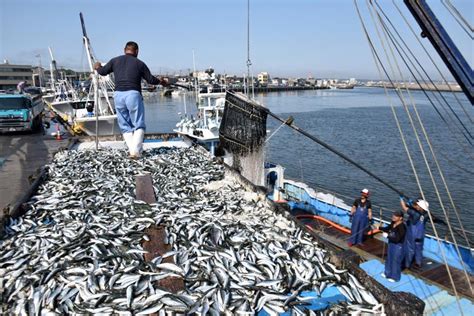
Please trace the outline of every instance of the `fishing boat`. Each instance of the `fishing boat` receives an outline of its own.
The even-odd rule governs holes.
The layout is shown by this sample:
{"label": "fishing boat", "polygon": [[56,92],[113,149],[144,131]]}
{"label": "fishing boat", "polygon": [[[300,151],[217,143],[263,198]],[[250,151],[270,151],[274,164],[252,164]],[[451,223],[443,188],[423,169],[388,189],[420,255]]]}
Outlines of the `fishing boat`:
{"label": "fishing boat", "polygon": [[[387,255],[387,240],[376,234],[376,228],[367,229],[366,240],[362,246],[350,247],[347,242],[351,233],[351,200],[336,193],[321,189],[315,190],[304,183],[284,178],[284,167],[267,162],[265,172],[268,197],[274,201],[287,206],[291,213],[322,238],[346,250],[351,249],[367,260],[361,265],[366,272],[389,289],[397,289],[399,284],[404,284],[403,288],[423,299],[427,307],[427,315],[457,310],[457,299],[465,311],[473,310],[474,306],[473,302],[474,298],[470,289],[471,285],[466,280],[464,271],[468,271],[470,283],[474,281],[474,248],[457,245],[453,242],[430,234],[425,235],[423,254],[423,268],[412,268],[402,274],[402,279],[397,283],[391,283],[381,277],[384,267],[382,263]],[[391,223],[377,215],[379,209],[382,216],[382,206],[373,206],[373,218],[375,222],[385,226]],[[456,283],[456,292],[450,286],[445,264],[449,266],[450,272]],[[393,212],[383,207],[383,213]],[[447,254],[444,258],[442,253]],[[436,304],[432,303],[439,300]]]}
{"label": "fishing boat", "polygon": [[[376,280],[392,291],[403,290],[411,293],[422,299],[425,304],[424,315],[449,315],[453,314],[468,315],[474,313],[474,249],[470,245],[469,240],[474,234],[465,229],[460,220],[457,227],[451,227],[450,220],[445,211],[440,197],[439,202],[444,213],[443,219],[446,226],[448,238],[440,237],[433,223],[433,233],[425,233],[423,249],[423,262],[421,267],[413,267],[403,272],[401,280],[395,284],[390,282],[381,275],[384,270],[383,260],[386,258],[387,240],[376,234],[376,229],[367,228],[367,238],[363,245],[354,247],[347,244],[351,230],[350,212],[352,201],[336,193],[321,189],[315,190],[304,183],[284,178],[284,168],[275,164],[266,163],[266,182],[270,198],[285,205],[291,212],[311,229],[318,232],[318,235],[343,249],[350,249],[363,257],[365,261],[360,266]],[[472,70],[467,64],[425,1],[409,1],[404,1],[424,32],[458,81],[469,100],[473,104]],[[390,28],[382,22],[391,23],[378,3],[368,8],[378,14],[380,23],[386,30]],[[379,216],[372,215],[376,222],[386,225],[390,223],[382,218],[382,207],[373,208],[373,214],[380,210]],[[373,45],[356,3],[356,8],[373,53],[377,52]],[[419,89],[424,90],[425,82],[421,82],[420,75],[417,73]],[[398,49],[399,42],[392,41],[393,45]],[[328,149],[327,143],[319,142],[319,144]],[[419,124],[423,126],[421,119],[417,117]],[[393,212],[385,208],[383,213]],[[425,134],[426,140],[429,144],[429,137]],[[431,155],[436,159],[431,147]],[[389,74],[385,73],[392,84]],[[376,63],[384,64],[378,59]],[[409,158],[411,153],[406,149]],[[417,108],[413,104],[414,112]],[[417,174],[413,166],[415,177]],[[471,76],[463,76],[467,73]],[[446,183],[445,188],[449,192]],[[453,204],[452,208],[457,212]],[[442,171],[438,170],[442,176]]]}
{"label": "fishing boat", "polygon": [[[382,315],[398,309],[405,312],[418,310],[413,305],[399,308],[399,298],[366,276],[364,271],[299,222],[278,204],[266,199],[264,190],[254,185],[236,171],[215,159],[203,148],[175,134],[147,136],[144,143],[145,154],[140,162],[128,159],[124,143],[109,137],[99,136],[101,150],[95,151],[93,138],[76,138],[65,151],[58,152],[48,168],[44,168],[25,196],[8,210],[10,216],[5,227],[6,238],[2,240],[0,271],[10,280],[14,261],[9,259],[16,256],[13,244],[37,233],[45,237],[42,249],[21,254],[34,262],[44,255],[50,257],[57,247],[64,246],[79,259],[73,266],[65,262],[67,256],[57,256],[49,263],[42,261],[36,267],[36,272],[23,269],[15,273],[18,282],[6,282],[4,292],[13,298],[31,289],[36,293],[44,286],[66,289],[65,293],[52,296],[50,292],[41,295],[45,299],[32,301],[27,304],[15,299],[5,310],[24,310],[28,307],[39,312],[76,313],[82,311],[93,313],[119,313],[124,309],[143,314],[165,311],[202,313],[209,309],[218,313],[236,314],[241,313],[264,315],[290,311],[331,310],[344,313],[363,311]],[[72,275],[96,268],[88,260],[94,260],[99,267],[96,277],[108,285],[101,292],[101,300],[89,297],[89,291],[95,292],[94,285],[82,292],[88,278],[70,285],[62,282]],[[152,282],[144,288],[129,283],[141,274],[146,281],[156,275],[159,283]],[[52,189],[56,184],[56,174],[61,174],[63,204],[56,204],[57,194]],[[229,279],[224,275],[233,253],[241,259],[231,264],[237,268]],[[205,276],[201,270],[206,266],[215,267],[221,281]],[[300,278],[323,281],[316,291],[305,287]],[[33,272],[43,276],[28,287],[19,287]],[[92,240],[106,240],[115,235],[107,247],[86,242],[95,235]],[[262,272],[263,263],[280,267],[268,276]],[[238,294],[243,289],[247,290],[249,304],[242,304]],[[80,189],[84,185],[102,185],[102,191]],[[200,290],[210,282],[219,287],[219,291]],[[204,260],[198,254],[214,248],[212,256]],[[77,227],[74,218],[85,212],[81,227]],[[268,248],[259,253],[262,238],[268,239]],[[30,231],[25,223],[44,223]],[[131,168],[141,171],[136,176],[124,171]],[[180,179],[185,179],[191,191],[184,190]],[[77,199],[82,199],[83,208],[74,208]],[[76,227],[74,238],[70,239],[70,227]],[[259,209],[259,221],[254,220],[254,210]],[[227,292],[228,298],[221,303],[219,297]],[[353,295],[357,295],[363,307],[355,303]],[[78,172],[84,176],[80,179],[70,176]],[[154,194],[156,184],[160,189],[160,197]],[[379,297],[389,297],[387,302],[379,303]],[[408,302],[415,303],[416,298],[404,298]],[[307,266],[318,267],[312,274]],[[25,247],[36,247],[34,243],[25,243]],[[177,253],[190,253],[186,259]],[[59,237],[64,243],[52,242]],[[120,261],[113,269],[112,261]],[[174,256],[171,249],[180,249]],[[198,217],[193,208],[200,209]],[[26,228],[29,235],[21,233]],[[117,234],[132,229],[124,235]],[[147,271],[149,265],[157,266]],[[272,260],[269,255],[278,257]]]}
{"label": "fishing boat", "polygon": [[73,115],[72,119],[75,127],[81,130],[89,136],[98,135],[113,135],[120,134],[120,130],[117,121],[117,116],[115,113],[115,109],[111,95],[114,85],[109,76],[102,77],[97,74],[93,67],[96,59],[92,52],[90,41],[87,35],[82,12],[80,16],[83,34],[83,40],[85,47],[92,78],[90,91],[85,102],[75,103],[86,107],[79,109],[73,109]]}
{"label": "fishing boat", "polygon": [[[424,315],[474,314],[474,294],[473,290],[474,278],[474,248],[470,247],[467,233],[472,234],[464,229],[461,220],[454,232],[440,200],[449,239],[440,237],[433,223],[433,233],[425,234],[422,266],[411,268],[403,272],[401,281],[393,283],[383,277],[384,267],[383,261],[387,255],[387,240],[377,235],[378,229],[368,229],[368,238],[362,246],[351,247],[347,242],[351,231],[350,212],[352,201],[348,202],[347,198],[342,199],[339,195],[320,190],[314,190],[304,183],[284,178],[284,167],[266,162],[265,167],[266,180],[268,196],[274,201],[283,204],[296,217],[322,238],[343,250],[354,252],[362,257],[361,267],[372,277],[391,291],[406,291],[422,299],[425,305]],[[247,99],[233,96],[228,110],[227,104],[224,114],[224,123],[229,115],[235,122],[229,130],[220,135],[226,149],[240,155],[238,162],[254,151],[259,149],[264,142],[264,123],[268,114],[281,123],[292,128],[357,167],[402,196],[402,192],[337,150],[293,124],[293,119],[284,120],[250,99],[247,92]],[[467,98],[473,103],[472,71],[436,19],[425,1],[407,1],[405,2],[414,16],[441,56],[466,93]],[[379,15],[380,22],[384,15],[378,4],[373,3],[367,6]],[[373,216],[376,222],[385,225],[390,224],[380,216]],[[239,124],[236,117],[248,116],[247,124]],[[465,77],[466,72],[471,74],[470,78]],[[465,245],[460,244],[459,240],[465,241]],[[368,37],[364,24],[361,17],[362,24]],[[416,178],[419,177],[413,167]],[[401,45],[398,41],[393,46]],[[442,172],[437,165],[438,170],[442,176]],[[421,121],[418,117],[419,124],[423,126]],[[409,158],[411,153],[406,149]],[[356,3],[356,11],[360,14]],[[382,64],[380,59],[375,62]],[[425,138],[430,142],[425,132]],[[399,134],[404,137],[402,130]]]}
{"label": "fishing boat", "polygon": [[180,135],[185,136],[202,145],[210,151],[211,155],[214,155],[217,144],[219,141],[219,129],[224,109],[225,101],[225,93],[199,93],[197,102],[198,112],[196,117],[190,116],[186,113],[176,125],[174,131]]}
{"label": "fishing boat", "polygon": [[71,123],[76,111],[81,109],[85,109],[87,101],[79,99],[77,92],[68,80],[59,77],[59,72],[57,68],[57,64],[52,51],[51,47],[49,47],[49,51],[51,59],[50,70],[51,77],[50,82],[51,86],[48,93],[43,95],[43,99],[54,113],[61,116],[62,119]]}
{"label": "fishing boat", "polygon": [[51,101],[46,101],[52,111],[58,115],[64,120],[68,122],[72,125],[74,125],[75,118],[78,117],[86,116],[88,112],[92,112],[93,106],[93,100],[86,98],[79,98],[77,93],[67,80],[57,80],[55,83],[55,92],[52,99],[48,97],[44,100],[49,100]]}
{"label": "fishing boat", "polygon": [[[376,257],[384,257],[385,241],[375,238],[364,249],[352,248],[347,251],[348,204],[336,195],[315,191],[303,183],[285,179],[283,167],[267,163],[266,170],[269,187],[267,191],[242,177],[241,173],[193,146],[185,140],[158,139],[148,136],[144,144],[146,153],[140,161],[128,160],[123,142],[100,137],[100,151],[91,150],[98,145],[85,139],[73,144],[68,152],[59,152],[49,169],[45,169],[25,198],[13,207],[7,229],[10,238],[0,257],[5,271],[8,294],[19,298],[5,307],[23,312],[73,313],[132,313],[149,314],[160,311],[188,313],[243,314],[275,315],[285,313],[310,314],[314,313],[395,315],[444,314],[472,313],[473,307],[469,292],[455,290],[463,288],[461,268],[472,267],[472,249],[461,249],[461,256],[453,256],[446,271],[439,261],[439,253],[453,251],[455,244],[438,239],[425,245],[428,269],[406,275],[402,283],[389,285],[376,273],[383,265]],[[446,273],[453,273],[458,286],[450,290],[446,280]],[[20,250],[8,248],[16,241],[23,246]],[[292,120],[282,120],[283,124],[294,127]],[[20,268],[33,261],[37,263],[34,267]],[[137,178],[133,178],[130,170],[139,170]],[[25,219],[17,218],[23,211],[28,211]],[[23,292],[31,289],[32,300]],[[58,205],[58,196],[68,200]],[[69,266],[69,258],[75,259],[73,268]],[[28,242],[37,237],[42,243]],[[254,116],[260,115],[257,111],[247,112]]]}

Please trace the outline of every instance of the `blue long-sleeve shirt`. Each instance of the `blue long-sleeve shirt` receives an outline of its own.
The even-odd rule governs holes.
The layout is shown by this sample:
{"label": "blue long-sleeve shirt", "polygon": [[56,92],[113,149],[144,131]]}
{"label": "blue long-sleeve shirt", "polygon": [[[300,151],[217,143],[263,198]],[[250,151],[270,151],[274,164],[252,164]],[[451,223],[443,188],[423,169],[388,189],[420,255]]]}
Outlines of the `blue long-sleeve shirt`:
{"label": "blue long-sleeve shirt", "polygon": [[[415,224],[422,219],[423,224],[427,224],[426,223],[429,218],[427,212],[423,210],[423,211],[420,212],[416,210],[411,207],[409,207],[409,209],[407,211],[408,217],[407,224],[409,225],[413,225]],[[422,217],[423,215],[423,219]]]}
{"label": "blue long-sleeve shirt", "polygon": [[107,75],[113,72],[115,79],[115,91],[124,91],[135,90],[141,92],[141,78],[145,79],[150,84],[155,85],[160,84],[160,80],[152,75],[146,64],[137,58],[131,55],[122,55],[112,59],[105,65],[97,69],[98,73],[103,76]]}

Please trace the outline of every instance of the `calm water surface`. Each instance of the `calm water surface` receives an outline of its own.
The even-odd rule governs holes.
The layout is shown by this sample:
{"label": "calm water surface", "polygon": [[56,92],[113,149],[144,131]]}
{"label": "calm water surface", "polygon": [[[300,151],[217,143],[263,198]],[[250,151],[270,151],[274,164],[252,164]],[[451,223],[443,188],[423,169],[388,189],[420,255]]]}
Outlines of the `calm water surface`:
{"label": "calm water surface", "polygon": [[[291,92],[277,92],[256,95],[256,99],[284,118],[292,115],[295,119],[294,123],[352,158],[411,197],[418,197],[420,193],[391,110],[389,100],[382,89],[374,88],[357,88],[353,90],[314,90]],[[398,195],[367,175],[320,146],[284,126],[270,141],[267,150],[267,160],[283,165],[286,169],[285,176],[295,180],[301,180],[313,187],[326,189],[348,197],[345,202],[352,203],[353,198],[358,196],[360,189],[367,187],[372,193],[372,202],[384,208],[395,209],[399,208]],[[438,158],[456,206],[459,210],[464,227],[468,230],[474,231],[474,179],[474,147],[469,144],[459,131],[459,124],[446,125],[428,102],[423,93],[414,91],[412,95]],[[147,132],[171,132],[184,110],[183,97],[165,98],[156,95],[151,97],[145,97],[146,107]],[[408,146],[415,162],[415,166],[419,174],[422,187],[430,203],[432,212],[442,217],[442,212],[420,150],[400,101],[393,93],[391,98],[407,139]],[[429,167],[435,177],[441,196],[454,225],[460,226],[451,207],[433,160],[429,158]],[[468,129],[474,135],[473,125],[451,93],[444,95]],[[469,116],[474,117],[474,109],[462,94],[458,94]],[[270,118],[267,126],[271,133],[281,124]],[[187,112],[196,113],[193,100],[187,99]],[[448,119],[448,115],[441,106],[437,105],[442,115]],[[429,150],[425,143],[425,151],[429,157]],[[382,209],[384,217],[390,213]],[[376,207],[375,212],[379,213],[380,209]]]}

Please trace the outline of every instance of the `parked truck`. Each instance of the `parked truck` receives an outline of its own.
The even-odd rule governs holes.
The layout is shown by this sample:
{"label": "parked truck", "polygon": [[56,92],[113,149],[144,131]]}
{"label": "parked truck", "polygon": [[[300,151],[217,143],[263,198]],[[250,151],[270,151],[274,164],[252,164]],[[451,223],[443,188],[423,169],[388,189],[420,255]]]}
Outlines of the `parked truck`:
{"label": "parked truck", "polygon": [[2,93],[0,96],[0,132],[32,131],[38,131],[41,126],[42,116],[44,109],[44,103],[40,94],[32,94],[28,93],[18,94],[12,94]]}

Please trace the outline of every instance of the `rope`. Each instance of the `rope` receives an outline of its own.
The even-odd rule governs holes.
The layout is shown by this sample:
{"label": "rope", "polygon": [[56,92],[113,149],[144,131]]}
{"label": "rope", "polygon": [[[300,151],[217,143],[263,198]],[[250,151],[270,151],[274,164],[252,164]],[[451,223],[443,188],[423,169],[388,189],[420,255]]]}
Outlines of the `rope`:
{"label": "rope", "polygon": [[[458,255],[466,277],[470,286],[472,292],[472,287],[470,284],[470,280],[460,253],[458,245],[451,227],[448,215],[445,208],[435,180],[432,173],[422,144],[418,136],[418,132],[414,124],[410,113],[406,107],[406,111],[409,118],[425,163],[441,207],[445,216],[447,220],[448,228],[451,234]],[[444,182],[444,177],[426,131],[420,117],[416,106],[409,89],[406,89],[412,103],[417,119],[421,127],[423,134],[428,145],[430,149],[432,155],[444,184],[449,197],[451,199],[452,205],[456,212],[456,215],[459,216],[452,200],[449,189],[445,181]],[[373,10],[377,15],[379,22],[382,26],[386,40],[388,41],[386,32],[386,28],[383,28],[383,22],[380,15],[376,10],[374,6],[372,5]],[[401,71],[392,49],[392,46],[389,45],[391,53],[400,75],[403,80],[403,75]],[[402,58],[403,58],[398,49],[396,45],[392,39],[392,43],[395,47],[399,53]],[[466,240],[469,246],[469,241],[465,235]],[[372,11],[370,11],[370,12],[373,19]],[[424,197],[422,191],[422,195],[424,199]],[[368,6],[369,10],[371,8]]]}
{"label": "rope", "polygon": [[309,133],[293,124],[290,125],[286,123],[287,122],[268,110],[268,115],[283,123],[287,124],[291,128],[303,135],[327,149],[341,158],[345,160],[356,167],[375,179],[389,188],[395,192],[400,195],[404,195],[403,192],[370,171],[344,154],[318,138],[310,134]]}
{"label": "rope", "polygon": [[[352,197],[350,196],[335,192],[323,186],[319,185],[316,185],[312,187],[319,192],[326,193],[330,194],[334,196],[334,198],[338,197],[352,199]],[[395,211],[392,209],[390,209],[386,207],[384,208],[381,206],[374,204],[372,204],[374,208],[379,207],[377,208],[381,209],[382,214],[384,213],[383,212],[393,213]],[[466,233],[471,235],[474,236],[474,231],[472,231],[464,229]],[[460,229],[462,228],[452,225],[456,229]],[[381,215],[382,218],[384,216],[383,215]],[[456,232],[456,230],[453,231]]]}
{"label": "rope", "polygon": [[439,154],[448,162],[462,171],[469,174],[474,175],[474,172],[470,170],[465,168],[457,163],[451,159],[445,154],[444,155],[443,151],[439,151]]}
{"label": "rope", "polygon": [[[446,182],[442,171],[428,135],[425,128],[420,116],[416,105],[408,88],[407,92],[411,100],[414,111],[417,119],[419,123],[426,141],[430,150],[430,152],[436,165],[444,186],[449,198],[451,204],[455,212],[455,214],[461,226],[463,226],[459,216],[458,212],[451,195],[450,191]],[[458,246],[456,240],[452,231],[448,215],[445,208],[440,195],[434,178],[427,160],[421,143],[417,137],[418,142],[421,151],[428,171],[440,203],[442,209],[445,216],[447,220],[448,228],[449,229],[458,253],[460,259],[461,257]],[[372,5],[379,19],[379,21],[383,26],[383,22],[380,15]],[[470,247],[469,241],[467,236],[464,232],[464,237],[469,247]],[[418,134],[414,125],[412,124],[415,135],[417,136]],[[403,75],[397,63],[397,68],[402,77]],[[392,40],[392,43],[400,54],[396,45]],[[460,263],[464,266],[462,259]],[[395,55],[393,56],[396,63]],[[411,116],[409,121],[412,122]],[[409,112],[406,113],[410,116]],[[472,286],[471,289],[472,292]]]}
{"label": "rope", "polygon": [[[247,95],[250,96],[249,81],[251,76],[250,75],[250,67],[252,64],[250,58],[250,0],[247,0],[247,59],[246,63],[247,67]],[[252,87],[253,85],[253,77],[252,79]]]}
{"label": "rope", "polygon": [[265,143],[269,141],[282,127],[286,125],[286,123],[282,123],[265,141]]}
{"label": "rope", "polygon": [[[445,83],[448,86],[451,93],[456,100],[458,104],[459,104],[466,116],[470,121],[472,123],[474,122],[470,115],[465,108],[463,104],[459,99],[457,95],[454,91],[449,83],[443,73],[437,65],[424,45],[419,38],[401,10],[397,4],[394,0],[392,0],[393,5],[395,5],[395,6],[402,17],[406,25],[407,25],[411,32],[423,49],[425,53],[430,60]],[[471,155],[471,158],[474,159],[474,155]],[[377,4],[379,7],[378,3]]]}
{"label": "rope", "polygon": [[236,104],[227,99],[226,98],[226,103],[229,103],[231,106],[236,108],[242,112],[244,112],[248,114],[254,122],[256,118],[258,121],[262,121],[261,116],[256,114],[256,112],[252,112],[247,110]]}
{"label": "rope", "polygon": [[[463,225],[453,200],[449,189],[440,166],[437,158],[430,141],[427,133],[419,115],[418,110],[412,98],[410,93],[407,88],[407,92],[412,101],[414,110],[417,118],[422,130],[431,153],[434,161],[436,165],[444,186],[448,195],[452,207],[453,207],[456,216],[462,229],[464,237],[466,240],[468,246],[470,247],[469,240],[467,236],[464,232]],[[443,204],[441,203],[442,208],[448,221],[448,229],[450,226],[449,219],[445,211]],[[427,162],[425,161],[427,168],[431,175],[431,170],[429,167]],[[383,11],[379,5],[377,5],[387,19],[388,18]],[[437,191],[436,183],[435,185],[434,180],[432,177],[433,185]],[[381,23],[383,22],[377,12]],[[453,241],[456,245],[456,243],[453,235]],[[395,48],[397,48],[394,43]],[[402,59],[404,58],[400,55]],[[392,23],[392,27],[394,28]],[[460,259],[461,257],[459,253]]]}
{"label": "rope", "polygon": [[[455,246],[456,251],[459,257],[461,265],[463,266],[463,270],[471,291],[471,293],[474,293],[468,274],[459,249],[459,246],[453,232],[450,222],[449,217],[440,194],[439,190],[428,162],[422,143],[418,136],[418,132],[413,122],[410,112],[406,109],[407,114],[411,124],[426,166],[428,172],[444,215],[447,221],[447,225]],[[408,88],[406,93],[409,95],[415,114],[431,153],[451,203],[457,217],[462,227],[462,223],[459,217],[459,215],[452,199],[450,191],[445,180],[444,175],[441,169],[437,158],[435,154],[428,135],[425,130],[424,125],[420,117],[415,103]],[[401,76],[403,76],[395,57],[391,46],[389,44],[394,61]],[[383,27],[383,21],[373,5],[372,6],[378,17],[380,23]],[[393,46],[396,48],[402,58],[403,58],[398,50],[396,43],[392,41]],[[469,241],[466,234],[463,234],[469,247]],[[385,32],[386,28],[383,28],[385,37],[387,36]],[[423,199],[425,198],[422,192]]]}
{"label": "rope", "polygon": [[474,30],[467,21],[453,5],[450,1],[445,1],[447,2],[446,4],[444,0],[441,0],[441,2],[453,17],[460,26],[467,34],[471,39],[474,39],[473,35],[471,34]]}
{"label": "rope", "polygon": [[304,172],[303,165],[301,157],[302,157],[301,152],[301,150],[298,146],[297,150],[298,154],[298,158],[300,170],[300,176],[301,182],[304,182]]}
{"label": "rope", "polygon": [[[428,213],[429,217],[434,229],[435,235],[438,239],[438,243],[442,253],[443,259],[445,263],[451,283],[456,296],[457,302],[462,315],[463,314],[459,301],[453,278],[452,278],[443,248],[441,246],[437,231],[434,224],[432,217],[430,213]],[[354,4],[358,14],[361,23],[372,50],[375,51],[371,40],[364,23],[356,0],[354,0]],[[421,193],[424,199],[424,194],[421,186],[418,180],[417,181],[418,185]],[[403,98],[400,94],[398,89],[396,89],[398,95],[400,96],[405,108],[406,106]],[[376,26],[377,33],[381,42],[383,44],[383,40]],[[373,20],[373,15],[368,2],[367,1],[367,6],[371,15]],[[384,44],[383,48],[388,59],[388,54],[386,50]],[[415,178],[416,176],[416,169],[414,169]],[[388,78],[390,78],[387,73],[386,74]],[[392,83],[391,79],[388,80]],[[379,63],[383,66],[381,62]],[[377,60],[376,63],[377,65]]]}
{"label": "rope", "polygon": [[243,148],[244,151],[250,151],[250,148],[233,139],[228,137],[229,136],[220,135],[221,138],[226,139],[224,140],[235,144],[238,145]]}
{"label": "rope", "polygon": [[[415,55],[403,39],[399,32],[385,13],[378,3],[376,3],[379,9],[385,18],[387,20],[398,37],[404,45],[405,49],[407,50],[426,76],[431,84],[444,102],[448,107],[453,115],[464,129],[471,139],[473,138],[470,132],[457,114],[428,74]],[[384,28],[388,33],[393,41],[397,42],[397,46],[401,46],[395,38],[384,22],[381,22]],[[423,77],[416,67],[413,62],[409,59],[408,54],[403,51],[413,67],[416,71],[425,84],[427,84],[426,80],[423,79]],[[422,90],[425,91],[416,78],[410,68],[406,63],[404,58],[401,56],[406,65],[417,82]],[[434,97],[447,113],[449,117],[449,112],[447,112],[443,105],[434,92],[432,92]],[[397,49],[400,55],[401,55],[400,51]],[[452,91],[452,89],[449,84],[448,85]],[[469,143],[473,143],[468,139]],[[432,103],[430,99],[428,100]],[[469,119],[472,121],[468,115]]]}

